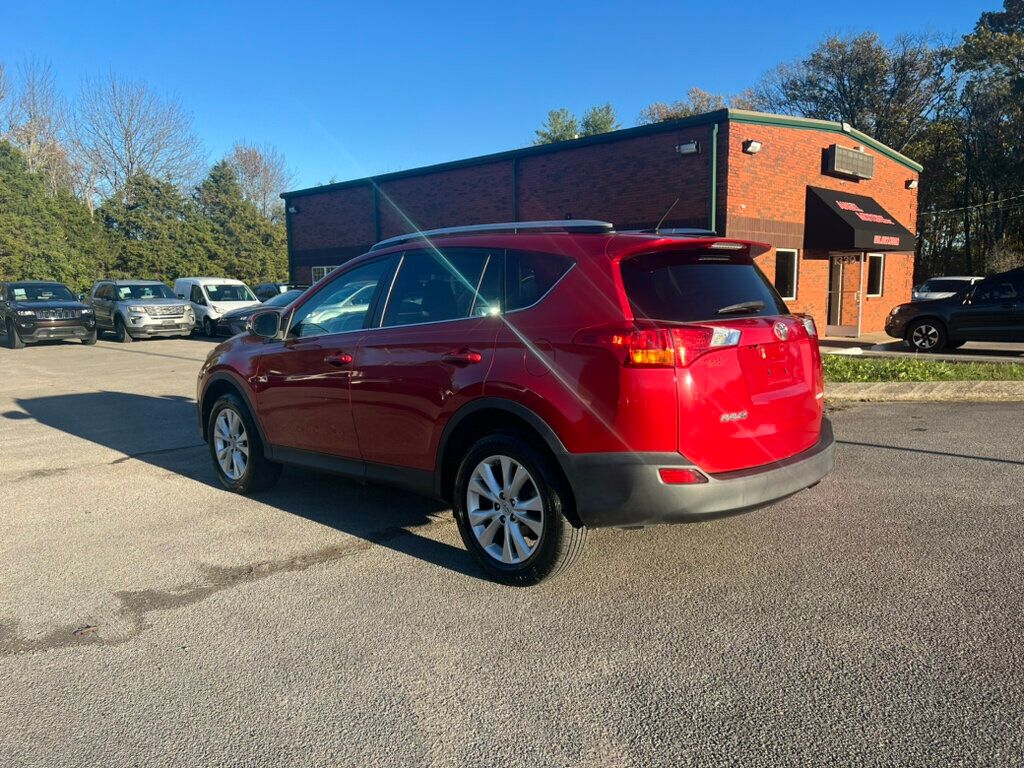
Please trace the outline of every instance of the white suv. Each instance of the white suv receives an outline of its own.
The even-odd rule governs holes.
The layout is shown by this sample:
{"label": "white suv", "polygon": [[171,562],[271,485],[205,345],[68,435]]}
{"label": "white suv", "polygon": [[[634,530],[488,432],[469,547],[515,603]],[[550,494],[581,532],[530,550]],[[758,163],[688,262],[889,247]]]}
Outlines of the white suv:
{"label": "white suv", "polygon": [[261,304],[251,290],[241,281],[228,278],[197,277],[176,278],[174,285],[174,292],[179,298],[189,301],[196,317],[196,325],[201,328],[206,336],[213,337],[217,335],[219,319],[228,312],[236,309]]}

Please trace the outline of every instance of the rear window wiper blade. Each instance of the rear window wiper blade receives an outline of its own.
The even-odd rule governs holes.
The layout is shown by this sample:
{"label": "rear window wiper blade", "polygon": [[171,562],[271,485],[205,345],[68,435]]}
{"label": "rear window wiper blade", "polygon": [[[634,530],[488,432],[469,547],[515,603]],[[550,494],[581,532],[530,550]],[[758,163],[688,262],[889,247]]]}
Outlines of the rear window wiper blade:
{"label": "rear window wiper blade", "polygon": [[765,309],[765,301],[755,300],[733,304],[726,306],[717,310],[716,314],[726,314],[753,311],[759,311]]}

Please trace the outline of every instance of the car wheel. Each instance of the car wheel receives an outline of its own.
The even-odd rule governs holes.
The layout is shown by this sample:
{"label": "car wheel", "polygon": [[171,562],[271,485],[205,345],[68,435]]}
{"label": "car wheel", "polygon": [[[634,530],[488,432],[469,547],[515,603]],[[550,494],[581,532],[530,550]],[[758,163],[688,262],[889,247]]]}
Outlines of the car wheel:
{"label": "car wheel", "polygon": [[278,480],[282,466],[266,459],[261,439],[249,410],[238,395],[231,393],[222,396],[213,405],[207,426],[208,444],[214,467],[221,482],[229,490],[243,495],[271,488]]}
{"label": "car wheel", "polygon": [[6,321],[6,328],[7,346],[11,349],[19,349],[24,348],[25,344],[19,335],[12,319],[8,318]]}
{"label": "car wheel", "polygon": [[87,336],[82,339],[82,344],[87,345],[93,345],[97,344],[98,332],[95,328]]}
{"label": "car wheel", "polygon": [[216,330],[214,325],[212,321],[209,317],[205,317],[203,321],[203,329],[204,335],[211,338],[216,336]]}
{"label": "car wheel", "polygon": [[114,326],[114,330],[116,341],[120,343],[131,343],[133,339],[128,331],[126,326],[122,318],[119,316],[115,318]]}
{"label": "car wheel", "polygon": [[906,340],[915,351],[925,353],[937,352],[945,347],[947,342],[947,337],[945,329],[939,322],[925,319],[912,323],[907,330]]}
{"label": "car wheel", "polygon": [[578,558],[584,547],[587,532],[585,528],[575,528],[563,514],[572,503],[571,492],[554,462],[517,433],[497,433],[478,440],[463,457],[455,478],[453,508],[463,542],[489,576],[498,581],[515,586],[528,586],[554,576],[565,570]]}

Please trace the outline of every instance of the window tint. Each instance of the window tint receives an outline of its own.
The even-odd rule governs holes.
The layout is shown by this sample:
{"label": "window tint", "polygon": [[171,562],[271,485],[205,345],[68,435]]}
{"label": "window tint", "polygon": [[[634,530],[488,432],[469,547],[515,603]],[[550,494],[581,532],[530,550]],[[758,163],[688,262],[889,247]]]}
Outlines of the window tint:
{"label": "window tint", "polygon": [[786,250],[778,249],[776,255],[774,285],[779,294],[785,299],[796,299],[797,283],[798,255],[797,250]]}
{"label": "window tint", "polygon": [[196,303],[200,304],[204,303],[204,298],[201,289],[199,285],[193,285],[191,288],[190,301]]}
{"label": "window tint", "polygon": [[[637,318],[686,322],[763,315],[787,314],[788,308],[757,267],[748,261],[701,261],[701,255],[661,252],[631,258],[622,262],[621,271],[624,287]],[[757,301],[764,306],[736,307]],[[737,307],[734,311],[719,314],[721,309]]]}
{"label": "window tint", "polygon": [[320,287],[318,291],[297,310],[291,324],[289,336],[302,337],[332,334],[361,329],[364,325],[375,290],[390,264],[392,259],[384,258],[348,271]]}
{"label": "window tint", "polygon": [[867,296],[880,296],[883,294],[884,272],[884,254],[868,254],[867,263],[868,272],[867,279]]}
{"label": "window tint", "polygon": [[1020,278],[1014,278],[1008,275],[995,275],[977,284],[973,299],[973,303],[994,303],[1021,298],[1024,293],[1024,286]]}
{"label": "window tint", "polygon": [[388,327],[450,320],[492,314],[500,311],[501,273],[501,252],[472,249],[446,249],[443,254],[430,251],[411,251],[404,255],[384,312],[382,326]]}
{"label": "window tint", "polygon": [[565,256],[543,253],[510,251],[507,255],[506,310],[510,311],[532,305],[545,295],[573,264],[572,260]]}

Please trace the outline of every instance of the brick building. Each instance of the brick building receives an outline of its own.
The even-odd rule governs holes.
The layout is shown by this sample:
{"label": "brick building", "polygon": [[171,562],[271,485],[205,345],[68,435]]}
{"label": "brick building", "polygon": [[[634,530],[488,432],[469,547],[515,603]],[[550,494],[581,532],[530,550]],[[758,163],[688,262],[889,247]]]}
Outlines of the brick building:
{"label": "brick building", "polygon": [[285,193],[291,280],[309,283],[384,238],[416,230],[478,223],[575,218],[612,221],[619,230],[653,228],[668,211],[662,227],[703,227],[725,236],[765,241],[774,247],[757,261],[794,311],[808,312],[832,334],[850,335],[882,330],[888,310],[911,296],[918,178],[922,166],[845,124],[735,110],[721,111],[554,144],[533,147]]}

